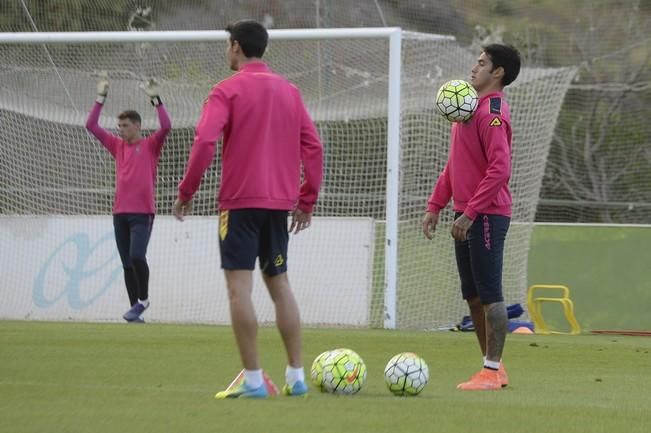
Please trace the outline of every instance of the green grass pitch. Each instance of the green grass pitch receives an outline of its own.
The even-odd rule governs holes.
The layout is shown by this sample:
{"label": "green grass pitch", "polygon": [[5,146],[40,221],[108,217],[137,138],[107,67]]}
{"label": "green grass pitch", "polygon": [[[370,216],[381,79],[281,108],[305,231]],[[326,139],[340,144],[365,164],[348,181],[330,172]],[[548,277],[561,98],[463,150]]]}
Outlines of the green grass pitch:
{"label": "green grass pitch", "polygon": [[[312,389],[308,398],[278,397],[262,401],[213,400],[215,392],[226,387],[241,367],[229,327],[148,324],[144,325],[0,321],[0,431],[5,432],[203,432],[429,432],[582,432],[648,432],[651,401],[651,337],[509,335],[505,359],[512,386],[499,392],[460,392],[454,386],[478,369],[480,360],[473,334],[462,333],[334,329],[308,329],[304,331],[304,350],[306,367],[322,351],[337,347],[351,347],[365,359],[369,371],[365,387],[356,396],[336,396],[321,394]],[[423,356],[430,366],[430,382],[418,398],[401,398],[390,395],[383,382],[383,366],[394,353],[413,350]],[[262,365],[278,385],[282,385],[285,361],[276,328],[261,328],[259,336]]]}
{"label": "green grass pitch", "polygon": [[[540,225],[534,229],[529,257],[528,278],[530,284],[564,284],[570,287],[578,321],[585,330],[606,329],[624,329],[651,330],[651,315],[647,310],[651,302],[651,281],[649,274],[648,246],[651,242],[651,228],[647,226],[574,226]],[[568,328],[559,308],[550,307],[544,316],[554,328],[564,330]]]}

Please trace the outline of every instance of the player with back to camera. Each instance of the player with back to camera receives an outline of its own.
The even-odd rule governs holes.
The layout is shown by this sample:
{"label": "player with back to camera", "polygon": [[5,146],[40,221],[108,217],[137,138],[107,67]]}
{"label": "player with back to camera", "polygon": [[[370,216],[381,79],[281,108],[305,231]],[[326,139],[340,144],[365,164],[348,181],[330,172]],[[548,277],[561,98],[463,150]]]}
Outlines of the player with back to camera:
{"label": "player with back to camera", "polygon": [[99,126],[98,119],[108,93],[109,83],[106,77],[102,77],[97,84],[97,99],[87,119],[86,127],[101,143],[109,152],[115,161],[115,193],[113,209],[113,221],[116,243],[123,267],[125,284],[131,308],[122,317],[129,323],[144,323],[143,314],[150,304],[149,297],[149,268],[146,258],[147,249],[151,234],[156,209],[155,204],[155,187],[158,163],[164,142],[171,128],[171,122],[159,96],[156,81],[150,80],[140,86],[157,110],[161,128],[145,138],[141,134],[141,116],[135,111],[129,109],[118,114],[118,126],[119,136],[113,135]]}
{"label": "player with back to camera", "polygon": [[503,89],[518,77],[521,62],[519,52],[509,45],[493,44],[484,47],[472,72],[472,83],[480,98],[477,110],[470,120],[452,125],[448,160],[427,203],[427,210],[422,222],[422,229],[426,238],[431,239],[439,220],[439,214],[452,198],[455,218],[451,231],[454,242],[456,259],[462,294],[469,307],[479,345],[484,358],[483,368],[469,380],[458,385],[460,390],[498,390],[508,385],[508,376],[501,360],[507,332],[508,319],[502,288],[503,249],[512,213],[512,199],[508,184],[511,174],[511,144],[512,134],[509,108],[504,98]]}
{"label": "player with back to camera", "polygon": [[[237,385],[216,394],[216,398],[266,398],[268,394],[259,360],[257,341],[257,320],[251,296],[255,261],[259,259],[262,276],[275,307],[277,324],[287,353],[286,382],[282,390],[285,395],[295,396],[307,394],[301,351],[300,314],[287,277],[288,213],[292,215],[289,232],[297,233],[310,227],[312,214],[322,179],[323,149],[314,124],[305,108],[299,89],[284,78],[272,71],[261,59],[267,46],[268,36],[266,29],[256,21],[241,21],[228,26],[227,55],[230,66],[236,73],[214,86],[207,99],[196,128],[194,142],[175,205],[175,213],[180,220],[190,211],[192,198],[199,186],[203,174],[213,160],[217,142],[223,135],[221,180],[217,199],[219,210],[219,240],[221,263],[226,279],[233,330],[244,368],[244,380]],[[301,164],[304,179],[301,184]]]}

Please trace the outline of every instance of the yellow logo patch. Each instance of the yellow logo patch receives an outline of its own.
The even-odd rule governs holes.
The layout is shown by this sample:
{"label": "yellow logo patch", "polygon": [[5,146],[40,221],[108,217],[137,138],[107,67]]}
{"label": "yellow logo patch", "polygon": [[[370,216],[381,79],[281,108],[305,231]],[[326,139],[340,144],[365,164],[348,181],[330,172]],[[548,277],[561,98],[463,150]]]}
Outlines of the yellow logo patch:
{"label": "yellow logo patch", "polygon": [[490,123],[491,128],[492,127],[497,126],[501,126],[502,124],[502,122],[500,118],[496,117],[494,117]]}
{"label": "yellow logo patch", "polygon": [[228,231],[228,219],[229,215],[228,210],[224,210],[220,212],[219,217],[219,230],[220,240],[223,240],[222,241],[226,238]]}
{"label": "yellow logo patch", "polygon": [[274,261],[274,265],[277,267],[279,267],[283,265],[284,261],[284,259],[282,255],[280,254],[278,255],[277,255]]}

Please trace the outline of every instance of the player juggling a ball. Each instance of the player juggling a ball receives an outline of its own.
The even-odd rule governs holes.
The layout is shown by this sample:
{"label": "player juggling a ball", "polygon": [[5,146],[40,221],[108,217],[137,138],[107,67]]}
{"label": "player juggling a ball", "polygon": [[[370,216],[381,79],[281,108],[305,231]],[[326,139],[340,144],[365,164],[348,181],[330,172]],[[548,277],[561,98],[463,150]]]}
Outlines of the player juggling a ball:
{"label": "player juggling a ball", "polygon": [[462,295],[468,304],[483,359],[483,368],[469,380],[458,385],[460,390],[498,390],[508,384],[508,378],[501,359],[506,338],[508,319],[502,291],[502,270],[504,246],[512,211],[512,199],[508,184],[511,174],[512,133],[509,107],[505,99],[503,89],[517,78],[520,70],[520,56],[517,50],[508,45],[492,44],[483,48],[471,73],[471,84],[480,99],[472,116],[452,124],[449,157],[428,201],[422,227],[424,235],[430,240],[439,220],[439,214],[452,198],[455,216],[451,231],[453,239]]}

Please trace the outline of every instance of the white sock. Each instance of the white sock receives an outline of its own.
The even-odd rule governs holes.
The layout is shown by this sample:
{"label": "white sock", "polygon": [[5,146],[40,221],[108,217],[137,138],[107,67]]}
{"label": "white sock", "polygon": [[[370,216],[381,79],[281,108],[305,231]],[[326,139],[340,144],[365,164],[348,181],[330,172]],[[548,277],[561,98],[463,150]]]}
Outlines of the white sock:
{"label": "white sock", "polygon": [[149,304],[149,300],[148,299],[142,300],[139,299],[138,302],[144,306],[146,308],[148,308]]}
{"label": "white sock", "polygon": [[289,386],[293,386],[296,382],[301,381],[305,381],[304,369],[301,367],[295,368],[288,365],[286,368],[286,372],[285,374],[286,378],[286,382]]}
{"label": "white sock", "polygon": [[[485,365],[484,364],[487,360],[486,356],[483,356],[483,360],[482,362],[483,364],[481,365]],[[500,365],[500,367],[502,363],[501,359],[499,363]]]}
{"label": "white sock", "polygon": [[249,387],[254,389],[262,386],[263,382],[263,376],[262,369],[251,370],[245,369],[245,381]]}
{"label": "white sock", "polygon": [[494,370],[498,370],[500,365],[500,362],[498,361],[491,361],[487,359],[487,360],[484,361],[484,366],[485,368],[489,368]]}

